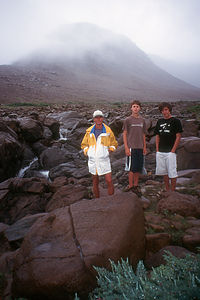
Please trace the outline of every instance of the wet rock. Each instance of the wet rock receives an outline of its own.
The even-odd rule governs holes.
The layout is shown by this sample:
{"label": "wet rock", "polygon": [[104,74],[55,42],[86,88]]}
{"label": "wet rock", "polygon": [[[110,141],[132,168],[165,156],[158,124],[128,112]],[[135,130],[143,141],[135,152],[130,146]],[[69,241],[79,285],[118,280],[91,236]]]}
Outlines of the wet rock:
{"label": "wet rock", "polygon": [[19,120],[20,124],[19,124],[21,131],[23,137],[25,141],[29,143],[33,143],[37,141],[43,137],[43,127],[40,122],[31,118],[25,117],[20,119]]}
{"label": "wet rock", "polygon": [[40,155],[43,151],[47,149],[47,146],[46,146],[42,143],[38,141],[39,142],[34,142],[36,143],[32,144],[32,148],[34,152],[34,154],[35,152],[37,156],[41,156]]}
{"label": "wet rock", "polygon": [[20,166],[20,160],[22,159],[23,153],[23,148],[22,146],[14,136],[6,132],[0,131],[0,182],[6,180],[7,178],[15,176],[16,172],[19,170]]}
{"label": "wet rock", "polygon": [[57,166],[61,164],[62,163],[67,163],[67,162],[72,160],[73,158],[73,154],[67,150],[63,148],[61,148],[54,146],[55,147],[50,147],[43,151],[41,155],[40,156],[40,163],[43,169],[48,169],[48,170]]}
{"label": "wet rock", "polygon": [[21,168],[23,168],[28,165],[29,165],[32,160],[33,162],[33,160],[35,157],[35,155],[32,150],[29,146],[24,146],[23,155],[23,159],[21,163]]}
{"label": "wet rock", "polygon": [[49,140],[53,139],[53,133],[52,132],[48,127],[44,126],[43,128],[44,128],[43,134],[43,138],[47,140]]}
{"label": "wet rock", "polygon": [[45,118],[44,122],[44,126],[48,127],[52,133],[54,139],[60,138],[59,137],[60,124],[59,121],[55,120],[55,118],[52,118],[48,116],[48,117]]}

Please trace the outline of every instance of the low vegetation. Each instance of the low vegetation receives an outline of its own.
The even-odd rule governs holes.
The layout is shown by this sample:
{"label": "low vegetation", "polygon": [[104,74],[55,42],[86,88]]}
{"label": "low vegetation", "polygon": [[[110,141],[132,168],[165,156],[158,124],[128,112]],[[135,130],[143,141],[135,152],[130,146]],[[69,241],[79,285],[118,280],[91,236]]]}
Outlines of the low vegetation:
{"label": "low vegetation", "polygon": [[40,103],[24,102],[13,102],[15,103],[11,103],[3,106],[14,107],[24,107],[28,106],[32,107],[36,106],[34,107],[41,107],[48,106],[51,104],[40,102]]}
{"label": "low vegetation", "polygon": [[[196,117],[199,121],[200,119],[200,104],[197,104],[193,105],[187,108],[187,113],[191,113],[195,114]],[[185,111],[184,112],[185,114]]]}
{"label": "low vegetation", "polygon": [[173,256],[170,252],[166,252],[165,257],[166,264],[153,269],[150,274],[146,269],[142,261],[140,261],[135,272],[134,271],[127,261],[122,260],[116,264],[112,261],[110,261],[111,265],[111,272],[103,268],[94,267],[98,274],[97,278],[98,286],[90,296],[89,299],[107,299],[105,300],[124,299],[141,300],[146,299],[151,300],[155,299],[160,300],[158,299],[166,300],[191,299],[195,300],[200,299],[200,254],[193,256],[188,255],[184,258],[180,259]]}

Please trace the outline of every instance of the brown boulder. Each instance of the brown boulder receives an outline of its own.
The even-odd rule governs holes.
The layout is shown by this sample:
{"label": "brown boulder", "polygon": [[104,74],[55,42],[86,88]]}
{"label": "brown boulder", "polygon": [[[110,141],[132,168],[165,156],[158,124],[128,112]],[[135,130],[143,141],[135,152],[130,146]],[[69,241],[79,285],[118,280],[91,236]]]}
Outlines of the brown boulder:
{"label": "brown boulder", "polygon": [[124,193],[92,200],[87,200],[81,201],[64,208],[55,210],[37,221],[26,236],[18,253],[15,265],[13,286],[14,296],[34,297],[38,299],[69,299],[76,291],[81,294],[88,293],[95,285],[95,273],[92,265],[108,267],[109,263],[109,258],[116,261],[123,257],[128,258],[132,264],[136,265],[139,259],[144,258],[145,247],[144,228],[144,217],[142,207],[136,196],[132,195],[124,195]]}
{"label": "brown boulder", "polygon": [[30,142],[33,143],[42,138],[43,136],[43,128],[40,122],[31,118],[26,117],[22,117],[24,118],[19,119],[20,124],[19,124],[21,131],[23,137],[26,142]]}
{"label": "brown boulder", "polygon": [[87,188],[83,186],[79,186],[70,184],[59,188],[48,203],[46,207],[46,211],[49,212],[58,208],[68,206],[84,198],[88,198],[89,197]]}
{"label": "brown boulder", "polygon": [[171,237],[168,233],[156,233],[154,234],[146,234],[146,252],[148,257],[151,253],[155,253],[164,247],[170,245]]}
{"label": "brown boulder", "polygon": [[16,172],[19,170],[20,166],[20,160],[22,159],[23,153],[23,147],[15,137],[9,133],[1,131],[0,132],[0,182],[6,180],[7,178],[15,176]]}
{"label": "brown boulder", "polygon": [[[15,258],[18,250],[10,252],[8,252],[4,253],[0,258],[0,274],[3,274],[3,281],[1,277],[1,290],[0,299],[8,300],[12,299],[12,294],[11,289],[12,283],[13,277],[12,279],[12,274]],[[2,295],[2,299],[1,297]]]}
{"label": "brown boulder", "polygon": [[50,117],[46,117],[44,121],[44,126],[48,127],[51,131],[53,135],[53,137],[54,139],[59,138],[59,133],[60,125],[59,121],[55,120],[55,119]]}
{"label": "brown boulder", "polygon": [[182,136],[185,137],[189,137],[194,136],[198,137],[198,126],[199,128],[198,121],[195,119],[190,119],[186,120],[182,120],[183,130]]}
{"label": "brown boulder", "polygon": [[46,179],[36,178],[12,178],[0,184],[0,192],[5,193],[3,198],[1,198],[0,214],[0,218],[3,222],[7,224],[11,224],[24,217],[29,214],[35,214],[43,212],[47,203],[52,194],[49,191],[49,183]]}
{"label": "brown boulder", "polygon": [[200,215],[200,200],[195,197],[191,195],[183,194],[176,192],[170,192],[172,193],[167,193],[165,197],[160,200],[157,205],[157,211],[160,212],[168,211],[172,213],[177,213],[183,216],[190,216],[199,217]]}
{"label": "brown boulder", "polygon": [[1,244],[0,249],[0,256],[4,253],[11,250],[11,248],[7,239],[5,236],[4,232],[6,232],[4,231],[10,227],[6,224],[2,223],[0,223],[0,246]]}
{"label": "brown boulder", "polygon": [[72,160],[73,158],[73,157],[72,153],[67,150],[66,149],[54,146],[52,147],[50,147],[43,151],[41,155],[40,156],[40,163],[43,168],[48,170],[61,164]]}
{"label": "brown boulder", "polygon": [[199,247],[200,245],[200,227],[193,227],[188,229],[187,229],[183,238],[183,245],[188,249],[195,252],[197,251],[197,247]]}
{"label": "brown boulder", "polygon": [[200,138],[196,137],[185,137],[187,138],[182,138],[179,146],[177,150],[177,161],[178,169],[180,170],[191,169],[195,169],[200,168]]}
{"label": "brown boulder", "polygon": [[186,249],[182,247],[176,246],[167,246],[163,248],[156,253],[151,256],[147,259],[145,261],[145,265],[147,269],[151,269],[153,267],[155,268],[163,264],[166,264],[166,259],[165,261],[164,255],[168,254],[166,252],[166,251],[170,252],[173,255],[179,258],[184,258],[187,254],[193,255],[193,253]]}

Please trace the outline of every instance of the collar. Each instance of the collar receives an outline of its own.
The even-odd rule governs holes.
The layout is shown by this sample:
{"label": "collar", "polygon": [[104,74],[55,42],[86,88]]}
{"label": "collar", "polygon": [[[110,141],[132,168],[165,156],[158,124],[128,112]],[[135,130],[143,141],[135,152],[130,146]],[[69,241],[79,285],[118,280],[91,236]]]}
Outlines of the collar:
{"label": "collar", "polygon": [[[104,124],[102,124],[102,133],[106,133],[106,129]],[[94,125],[91,130],[90,133],[96,134],[95,133],[95,129],[96,125]]]}

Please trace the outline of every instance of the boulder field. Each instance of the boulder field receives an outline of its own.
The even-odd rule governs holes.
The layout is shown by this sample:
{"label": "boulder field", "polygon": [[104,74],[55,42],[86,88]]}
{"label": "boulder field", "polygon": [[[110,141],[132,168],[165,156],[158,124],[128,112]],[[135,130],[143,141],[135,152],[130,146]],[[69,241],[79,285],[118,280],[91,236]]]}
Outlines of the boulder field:
{"label": "boulder field", "polygon": [[[130,114],[129,104],[104,105],[68,104],[29,108],[25,107],[12,108],[0,106],[0,274],[3,274],[4,282],[2,294],[3,299],[22,297],[30,299],[73,299],[76,292],[83,300],[96,285],[96,275],[93,266],[109,267],[109,258],[117,262],[122,257],[128,259],[135,269],[139,260],[144,260],[147,268],[164,263],[163,256],[165,248],[180,258],[187,253],[195,254],[200,243],[200,121],[198,115],[189,112],[188,107],[200,105],[196,103],[188,103],[182,102],[174,104],[173,114],[181,119],[184,130],[180,144],[177,150],[179,174],[176,191],[172,193],[163,192],[162,178],[155,176],[155,144],[154,127],[160,114],[155,103],[144,103],[141,112],[147,123],[147,152],[145,163],[147,174],[141,176],[140,181],[143,196],[139,198],[132,192],[124,193],[123,189],[128,183],[127,173],[124,169],[125,157],[122,135],[123,120]],[[105,121],[112,129],[118,141],[119,146],[116,152],[111,154],[112,172],[115,194],[108,197],[104,178],[100,178],[100,199],[95,199],[92,192],[92,180],[87,167],[87,160],[79,147],[86,129],[92,124],[92,114],[95,109],[101,109],[105,114]]]}

